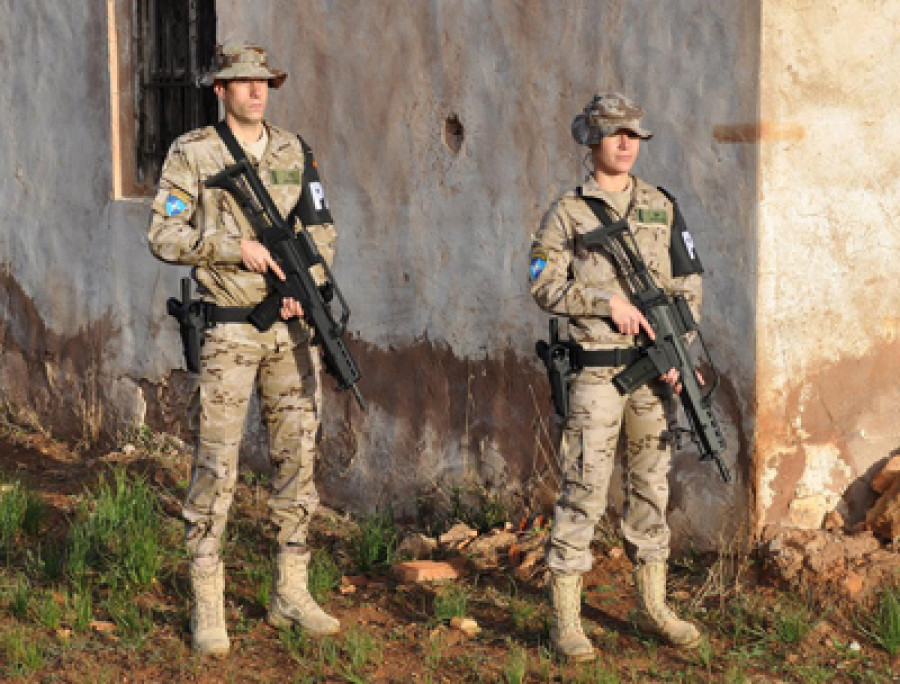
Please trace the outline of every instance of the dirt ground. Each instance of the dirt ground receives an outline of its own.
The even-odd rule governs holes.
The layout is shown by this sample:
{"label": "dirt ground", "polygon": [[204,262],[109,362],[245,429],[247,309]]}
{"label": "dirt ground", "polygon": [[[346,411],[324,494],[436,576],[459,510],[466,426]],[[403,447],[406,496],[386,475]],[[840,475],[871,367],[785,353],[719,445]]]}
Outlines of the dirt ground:
{"label": "dirt ground", "polygon": [[[17,550],[0,561],[0,672],[3,681],[46,682],[417,682],[900,682],[900,659],[877,644],[867,627],[874,600],[813,591],[812,587],[771,585],[753,555],[691,555],[672,561],[671,604],[700,625],[707,637],[700,649],[689,654],[636,631],[630,618],[634,607],[631,566],[614,534],[597,540],[595,567],[585,580],[584,623],[600,655],[596,663],[576,665],[559,662],[548,649],[545,574],[539,564],[523,572],[521,555],[507,552],[477,557],[460,550],[439,550],[435,556],[462,558],[464,576],[449,583],[426,585],[398,582],[387,567],[361,575],[349,549],[360,521],[327,508],[316,516],[311,545],[327,551],[345,578],[326,595],[325,607],[342,621],[341,634],[317,641],[293,630],[278,631],[266,625],[262,595],[273,537],[265,521],[265,479],[248,472],[241,476],[226,552],[226,602],[232,653],[221,659],[198,658],[191,653],[187,626],[189,610],[186,560],[181,546],[178,506],[187,482],[188,458],[183,446],[136,438],[120,451],[94,456],[79,454],[43,435],[7,426],[0,431],[0,483],[19,482],[40,495],[48,509],[38,534],[19,538]],[[97,476],[118,462],[147,479],[161,499],[160,524],[172,546],[155,583],[134,600],[151,619],[137,638],[96,606],[90,628],[74,630],[67,612],[53,628],[37,617],[37,595],[64,589],[42,578],[32,562],[41,549],[65,538],[79,498],[97,482]],[[463,613],[476,621],[481,632],[470,637],[448,623],[448,598],[464,603]],[[533,542],[543,533],[538,529],[519,533],[519,539]],[[30,589],[32,603],[14,589],[25,581]]]}

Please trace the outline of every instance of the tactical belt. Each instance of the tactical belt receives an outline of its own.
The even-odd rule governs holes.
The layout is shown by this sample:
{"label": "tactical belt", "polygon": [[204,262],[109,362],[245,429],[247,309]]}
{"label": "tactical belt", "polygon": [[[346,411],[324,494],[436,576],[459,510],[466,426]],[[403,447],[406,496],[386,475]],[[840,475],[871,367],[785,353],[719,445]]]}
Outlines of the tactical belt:
{"label": "tactical belt", "polygon": [[586,350],[580,346],[572,344],[571,348],[573,369],[577,369],[589,367],[609,367],[628,366],[639,358],[641,352],[638,348],[632,347],[598,350]]}
{"label": "tactical belt", "polygon": [[215,325],[221,323],[249,323],[248,318],[253,311],[255,307],[224,307],[211,303],[204,303],[207,310],[207,319],[210,325]]}

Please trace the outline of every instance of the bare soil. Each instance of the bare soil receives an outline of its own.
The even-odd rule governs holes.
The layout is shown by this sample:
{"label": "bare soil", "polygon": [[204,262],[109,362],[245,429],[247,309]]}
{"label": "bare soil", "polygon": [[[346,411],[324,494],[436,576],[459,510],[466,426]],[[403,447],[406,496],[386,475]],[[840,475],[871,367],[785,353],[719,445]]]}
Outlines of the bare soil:
{"label": "bare soil", "polygon": [[[19,481],[42,496],[49,510],[38,538],[22,538],[20,552],[0,562],[0,673],[2,681],[60,682],[659,682],[900,682],[900,660],[875,644],[861,628],[868,604],[836,594],[821,596],[797,586],[772,586],[765,581],[753,556],[692,555],[673,561],[670,594],[672,606],[698,623],[709,638],[697,652],[684,652],[634,630],[630,616],[634,608],[632,568],[614,537],[598,540],[595,567],[586,578],[583,616],[600,657],[594,664],[560,663],[548,650],[545,574],[539,566],[522,571],[520,554],[499,553],[494,557],[467,557],[464,549],[442,554],[466,557],[466,574],[453,585],[399,584],[387,569],[345,583],[355,588],[331,592],[325,607],[342,621],[341,635],[316,641],[295,631],[278,631],[266,625],[260,577],[273,544],[266,518],[264,481],[250,473],[240,477],[226,555],[226,601],[232,653],[221,659],[198,658],[189,650],[187,565],[180,542],[178,507],[187,479],[188,455],[176,445],[133,444],[119,452],[95,456],[79,454],[46,436],[5,427],[0,436],[0,482]],[[16,611],[12,596],[15,583],[28,576],[34,594],[50,588],[28,564],[39,546],[61,541],[67,533],[78,498],[114,463],[126,463],[129,470],[147,477],[161,497],[164,514],[160,521],[172,543],[171,554],[154,586],[135,600],[152,614],[152,626],[142,638],[129,638],[100,611],[92,628],[76,631],[64,620],[53,630],[42,625],[32,610]],[[357,523],[348,515],[324,509],[315,519],[311,545],[328,550],[346,576],[357,576],[348,548]],[[469,638],[435,613],[435,598],[453,587],[467,598],[466,614],[478,622],[481,632]],[[5,635],[22,635],[41,655],[29,665],[16,660]]]}

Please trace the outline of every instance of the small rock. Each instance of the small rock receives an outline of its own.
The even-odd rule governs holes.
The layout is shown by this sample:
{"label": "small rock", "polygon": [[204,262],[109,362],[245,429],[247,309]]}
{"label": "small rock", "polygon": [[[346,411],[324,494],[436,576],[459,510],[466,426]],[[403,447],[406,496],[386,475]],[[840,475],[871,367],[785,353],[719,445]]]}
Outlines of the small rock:
{"label": "small rock", "polygon": [[136,449],[135,445],[128,443],[122,448],[122,453],[126,455],[130,455],[134,453]]}
{"label": "small rock", "polygon": [[89,625],[92,629],[97,632],[108,632],[115,631],[117,628],[115,624],[107,621],[94,620],[89,623]]}
{"label": "small rock", "polygon": [[900,478],[896,478],[888,490],[880,497],[876,503],[866,514],[866,524],[879,537],[885,539],[893,539],[900,536]]}
{"label": "small rock", "polygon": [[892,486],[894,479],[900,476],[900,453],[892,457],[873,478],[871,484],[872,489],[878,493],[883,494]]}
{"label": "small rock", "polygon": [[466,547],[466,552],[475,554],[488,555],[494,554],[501,550],[506,549],[516,542],[517,538],[516,534],[507,531],[495,530],[491,534],[484,535],[472,540]]}
{"label": "small rock", "polygon": [[421,533],[413,533],[404,538],[398,546],[396,550],[397,554],[402,557],[408,557],[414,560],[428,559],[436,549],[438,544],[436,540]]}
{"label": "small rock", "polygon": [[844,529],[845,523],[843,516],[836,510],[833,510],[825,516],[823,523],[823,529],[830,531],[840,531]]}
{"label": "small rock", "polygon": [[478,536],[477,532],[464,523],[458,523],[449,530],[438,538],[439,543],[443,546],[458,548],[466,544],[465,543]]}
{"label": "small rock", "polygon": [[459,630],[467,636],[472,637],[480,633],[481,629],[474,619],[461,617],[455,617],[451,620],[450,627]]}
{"label": "small rock", "polygon": [[850,651],[856,652],[860,652],[861,650],[861,646],[858,641],[854,641],[850,643],[848,647]]}
{"label": "small rock", "polygon": [[854,572],[848,572],[843,580],[842,584],[847,593],[851,596],[854,596],[858,594],[862,591],[865,585],[865,578]]}
{"label": "small rock", "polygon": [[400,581],[417,583],[457,579],[460,575],[460,569],[449,562],[441,562],[423,560],[417,561],[404,562],[396,564],[392,567],[392,572]]}

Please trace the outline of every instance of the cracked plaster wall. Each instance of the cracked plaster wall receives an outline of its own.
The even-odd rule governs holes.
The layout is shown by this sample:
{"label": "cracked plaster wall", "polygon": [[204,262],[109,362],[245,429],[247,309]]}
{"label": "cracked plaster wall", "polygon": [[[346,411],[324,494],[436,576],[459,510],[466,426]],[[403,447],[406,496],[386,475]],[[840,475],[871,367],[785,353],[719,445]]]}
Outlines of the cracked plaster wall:
{"label": "cracked plaster wall", "polygon": [[873,500],[867,484],[880,463],[900,446],[895,416],[900,394],[896,371],[900,365],[900,290],[895,279],[900,243],[894,220],[900,201],[900,177],[896,152],[900,138],[900,92],[897,88],[900,5],[884,0],[849,2],[777,1],[762,2],[761,119],[769,128],[760,145],[759,191],[758,374],[757,474],[759,483],[758,510],[760,526],[771,522],[817,528],[827,512],[836,508],[855,523]]}

